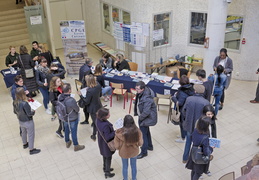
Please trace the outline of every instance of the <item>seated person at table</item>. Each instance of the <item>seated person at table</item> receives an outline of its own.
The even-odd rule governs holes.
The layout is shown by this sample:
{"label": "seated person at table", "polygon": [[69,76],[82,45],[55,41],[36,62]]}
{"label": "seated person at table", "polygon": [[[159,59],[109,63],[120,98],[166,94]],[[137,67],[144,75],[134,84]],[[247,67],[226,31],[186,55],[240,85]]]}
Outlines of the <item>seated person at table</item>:
{"label": "seated person at table", "polygon": [[113,60],[108,53],[105,53],[105,55],[104,53],[102,57],[99,61],[99,62],[104,69],[108,69],[106,68],[110,69],[113,68],[111,69],[115,68],[113,66],[113,62],[114,64]]}
{"label": "seated person at table", "polygon": [[19,57],[19,55],[20,54],[16,53],[16,50],[14,46],[10,46],[9,48],[10,52],[9,53],[6,57],[6,59],[5,63],[7,67],[12,67],[10,66],[14,67],[18,67],[17,61]]}
{"label": "seated person at table", "polygon": [[31,57],[33,61],[38,61],[39,60],[39,56],[41,52],[39,49],[39,45],[37,41],[33,41],[32,44],[32,49],[30,53]]}
{"label": "seated person at table", "polygon": [[23,80],[21,75],[17,75],[14,79],[15,83],[12,85],[11,90],[12,99],[15,100],[15,96],[16,90],[18,87],[23,87],[24,90],[26,95],[30,94],[29,93],[29,92],[26,87],[23,83]]}
{"label": "seated person at table", "polygon": [[114,66],[118,71],[122,71],[124,69],[130,70],[130,68],[129,63],[125,60],[123,55],[121,54],[116,54],[116,61],[114,62]]}

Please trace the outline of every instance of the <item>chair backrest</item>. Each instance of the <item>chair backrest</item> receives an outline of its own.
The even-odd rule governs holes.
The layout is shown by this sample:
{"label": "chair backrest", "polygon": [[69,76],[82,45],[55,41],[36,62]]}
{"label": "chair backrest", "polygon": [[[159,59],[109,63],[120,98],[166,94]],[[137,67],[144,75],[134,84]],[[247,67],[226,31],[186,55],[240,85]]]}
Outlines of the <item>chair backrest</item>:
{"label": "chair backrest", "polygon": [[156,92],[156,96],[159,98],[164,99],[170,99],[170,94],[166,95],[161,94],[157,93]]}
{"label": "chair backrest", "polygon": [[113,88],[119,89],[123,89],[124,87],[123,83],[114,83],[110,82],[110,86]]}
{"label": "chair backrest", "polygon": [[219,180],[234,180],[235,178],[235,173],[233,172],[229,172],[231,173],[228,173],[219,178]]}
{"label": "chair backrest", "polygon": [[83,84],[80,80],[76,79],[75,80],[76,90],[78,91],[81,87]]}
{"label": "chair backrest", "polygon": [[138,69],[138,64],[133,62],[128,62],[130,67],[131,71],[137,71]]}

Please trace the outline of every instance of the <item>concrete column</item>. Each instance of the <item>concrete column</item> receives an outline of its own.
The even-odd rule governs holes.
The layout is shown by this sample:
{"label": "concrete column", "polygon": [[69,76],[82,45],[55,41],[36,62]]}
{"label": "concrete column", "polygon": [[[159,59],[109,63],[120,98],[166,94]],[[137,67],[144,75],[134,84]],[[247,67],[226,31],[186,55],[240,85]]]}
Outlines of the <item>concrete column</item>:
{"label": "concrete column", "polygon": [[226,23],[228,4],[225,0],[209,0],[208,7],[208,14],[206,32],[206,37],[209,37],[209,48],[206,49],[204,55],[204,63],[203,68],[207,71],[207,75],[212,74],[214,73],[213,69],[213,65],[215,57],[219,55],[219,53],[220,49],[224,47],[224,42]]}

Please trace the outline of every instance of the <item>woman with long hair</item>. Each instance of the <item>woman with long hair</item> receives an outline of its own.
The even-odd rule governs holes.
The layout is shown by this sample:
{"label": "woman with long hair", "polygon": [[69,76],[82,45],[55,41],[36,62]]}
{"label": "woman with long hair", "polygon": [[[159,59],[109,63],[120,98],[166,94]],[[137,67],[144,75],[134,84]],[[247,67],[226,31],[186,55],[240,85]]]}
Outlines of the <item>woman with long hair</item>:
{"label": "woman with long hair", "polygon": [[96,127],[97,127],[98,135],[98,144],[100,152],[100,153],[103,157],[103,170],[105,174],[105,178],[110,178],[116,175],[115,174],[110,172],[114,170],[113,168],[111,168],[112,155],[114,154],[114,152],[110,150],[107,144],[109,142],[113,140],[115,135],[115,130],[114,132],[113,126],[108,120],[110,116],[110,114],[109,109],[101,107],[97,112]]}
{"label": "woman with long hair", "polygon": [[207,78],[215,84],[214,89],[213,96],[214,94],[215,102],[215,115],[217,115],[220,105],[220,100],[226,85],[227,80],[227,76],[224,73],[224,67],[222,65],[218,65],[216,69],[216,73],[215,75],[211,75]]}
{"label": "woman with long hair", "polygon": [[136,125],[132,116],[127,114],[124,118],[123,127],[115,131],[115,138],[114,140],[116,149],[120,150],[119,151],[119,154],[122,159],[122,163],[123,167],[122,170],[123,178],[124,180],[128,180],[128,160],[130,159],[131,170],[132,174],[132,180],[136,180],[137,178],[137,166],[136,164],[137,160],[137,156],[139,153],[139,147],[143,145],[143,141],[142,134],[140,130]]}
{"label": "woman with long hair", "polygon": [[211,154],[213,151],[212,147],[209,146],[209,132],[210,118],[205,116],[202,116],[197,122],[196,128],[194,130],[192,134],[192,141],[193,145],[191,146],[200,146],[202,150],[204,156],[207,156],[209,159],[210,160],[208,164],[197,164],[192,160],[192,156],[190,155],[186,165],[186,168],[192,170],[191,173],[191,180],[198,180],[203,173],[207,173],[208,167],[210,162],[213,158],[213,156]]}
{"label": "woman with long hair", "polygon": [[47,61],[47,66],[50,67],[50,66],[53,61],[53,57],[50,51],[46,48],[44,44],[39,44],[38,49],[40,52],[40,56],[45,58]]}
{"label": "woman with long hair", "polygon": [[96,139],[96,127],[95,123],[96,119],[96,113],[102,106],[100,98],[102,93],[101,92],[101,85],[98,83],[97,82],[95,77],[91,74],[90,75],[86,75],[85,78],[87,89],[87,91],[85,96],[84,98],[79,90],[78,93],[80,96],[80,98],[84,99],[86,107],[87,112],[89,113],[92,119],[93,131],[92,135],[90,137],[94,142]]}
{"label": "woman with long hair", "polygon": [[108,69],[106,68],[111,69],[112,68],[113,70],[113,60],[108,53],[105,53],[105,55],[104,53],[102,57],[99,61],[99,62],[104,69]]}
{"label": "woman with long hair", "polygon": [[[16,90],[15,101],[13,102],[14,112],[16,114],[19,121],[20,127],[21,127],[22,135],[23,148],[25,149],[29,147],[29,151],[30,155],[36,154],[40,152],[42,150],[34,148],[35,129],[34,126],[33,116],[35,113],[35,111],[31,109],[30,105],[28,103],[25,91],[24,92],[24,88],[20,87],[19,86]],[[28,142],[27,139],[27,135],[28,137]]]}
{"label": "woman with long hair", "polygon": [[[56,112],[55,107],[57,104],[58,96],[62,93],[63,83],[60,78],[55,76],[55,77],[52,78],[50,82],[49,93],[49,100],[51,101],[52,105],[52,117],[51,119],[52,121],[55,120],[56,116],[55,115]],[[62,135],[63,124],[61,120],[59,120],[59,126],[57,132],[56,130],[56,135],[61,138],[64,138],[63,133]]]}
{"label": "woman with long hair", "polygon": [[211,129],[210,133],[211,131],[210,137],[215,138],[217,138],[216,123],[216,119],[217,119],[215,115],[215,111],[212,105],[206,105],[205,107],[204,105],[203,111],[203,115],[209,117],[211,119],[210,124]]}
{"label": "woman with long hair", "polygon": [[128,62],[124,59],[124,55],[120,54],[116,54],[116,61],[114,62],[114,66],[118,71],[122,71],[124,69],[130,70],[130,67]]}
{"label": "woman with long hair", "polygon": [[103,73],[102,66],[101,64],[97,64],[95,68],[95,72],[94,75],[96,78],[98,83],[101,85],[102,89],[102,95],[104,99],[105,102],[109,100],[112,93],[112,89],[111,86],[105,86]]}

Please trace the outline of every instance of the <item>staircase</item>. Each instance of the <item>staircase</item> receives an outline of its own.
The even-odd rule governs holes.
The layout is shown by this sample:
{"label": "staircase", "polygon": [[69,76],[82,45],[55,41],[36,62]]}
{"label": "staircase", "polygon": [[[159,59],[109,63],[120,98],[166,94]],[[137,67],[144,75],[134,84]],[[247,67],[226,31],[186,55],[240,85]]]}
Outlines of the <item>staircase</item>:
{"label": "staircase", "polygon": [[30,53],[31,45],[29,39],[26,21],[23,8],[24,4],[25,3],[19,3],[19,5],[15,5],[15,0],[0,0],[0,69],[4,69],[8,67],[5,66],[5,58],[9,52],[9,46],[15,46],[16,48],[16,52],[20,53],[19,52],[19,49],[20,45],[26,45]]}

